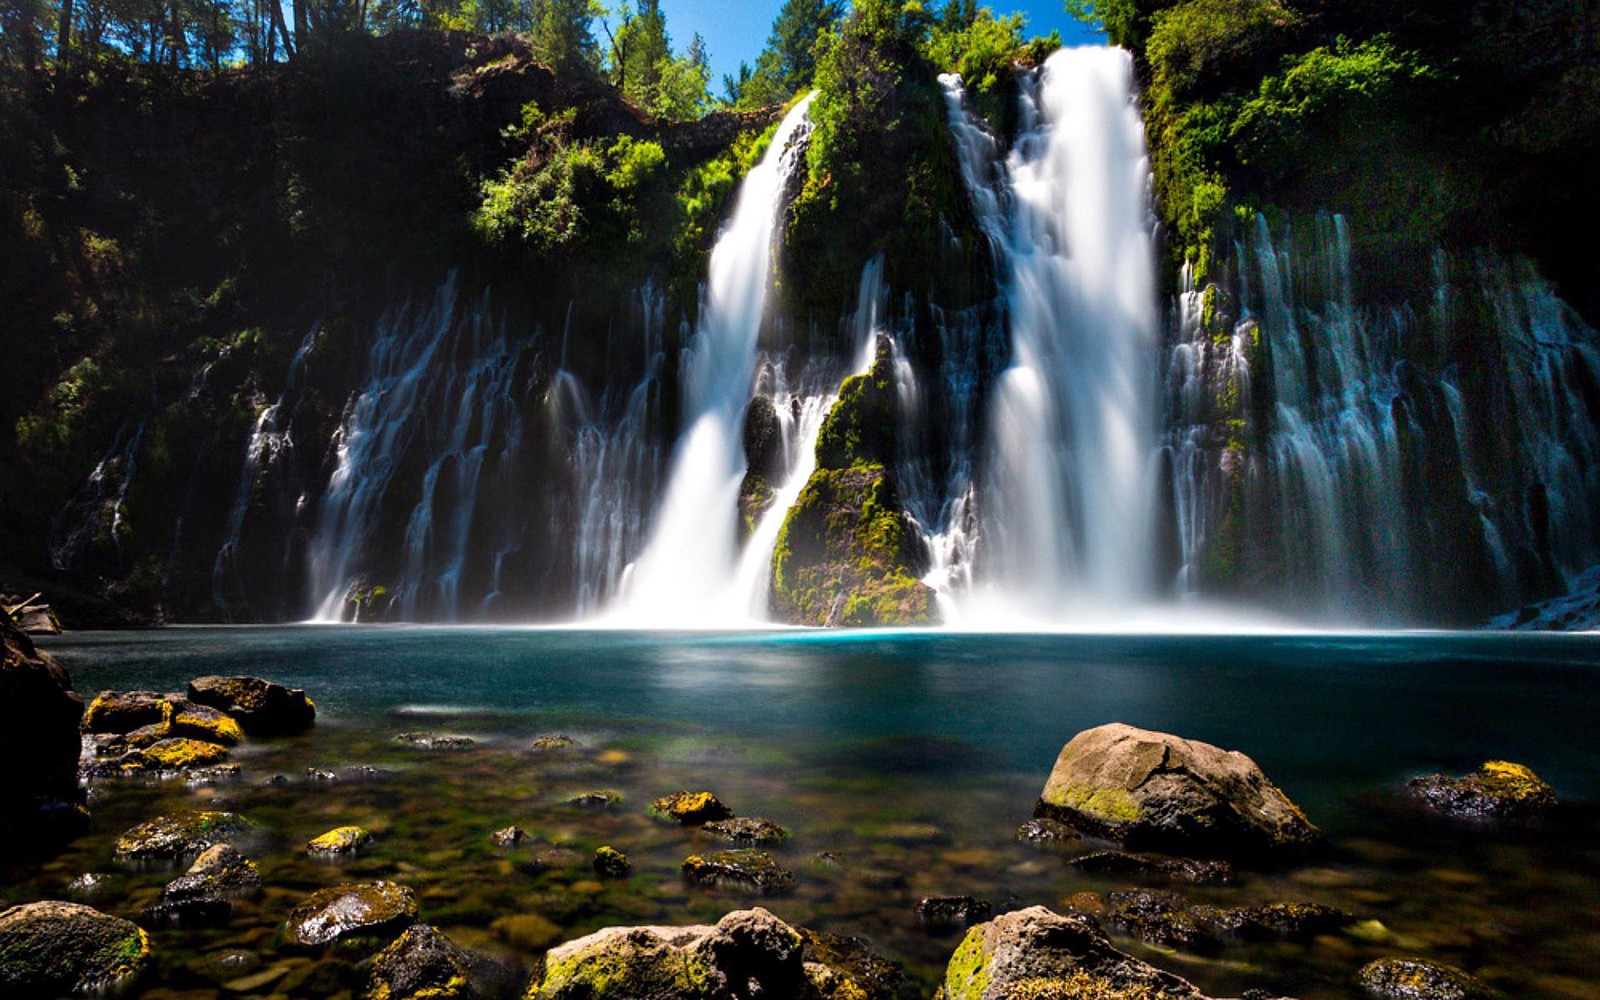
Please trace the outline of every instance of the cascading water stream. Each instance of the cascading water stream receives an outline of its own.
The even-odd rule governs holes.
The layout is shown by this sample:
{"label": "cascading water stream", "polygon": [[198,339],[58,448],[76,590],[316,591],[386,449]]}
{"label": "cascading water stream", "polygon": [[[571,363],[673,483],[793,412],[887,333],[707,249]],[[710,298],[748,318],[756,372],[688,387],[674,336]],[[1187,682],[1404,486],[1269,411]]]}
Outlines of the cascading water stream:
{"label": "cascading water stream", "polygon": [[[1058,620],[1097,606],[1125,607],[1150,595],[1151,459],[1155,428],[1153,364],[1157,326],[1151,241],[1148,169],[1129,56],[1119,49],[1093,47],[1061,50],[1024,84],[1020,133],[1001,171],[998,196],[983,165],[994,157],[994,139],[971,119],[955,81],[944,80],[954,139],[981,229],[998,252],[1013,360],[996,385],[989,415],[991,468],[984,489],[982,580],[968,596],[950,592],[942,603],[959,621],[1028,617]],[[948,568],[936,565],[929,582],[949,583]],[[951,512],[970,524],[967,504]]]}
{"label": "cascading water stream", "polygon": [[648,545],[627,574],[619,613],[624,620],[640,624],[726,624],[746,616],[746,597],[734,585],[738,561],[736,501],[746,462],[741,447],[742,415],[754,382],[757,342],[765,318],[773,248],[781,198],[795,161],[796,139],[805,127],[811,98],[807,96],[784,117],[765,156],[742,182],[733,216],[713,248],[701,322],[683,364],[685,430],[677,446]]}

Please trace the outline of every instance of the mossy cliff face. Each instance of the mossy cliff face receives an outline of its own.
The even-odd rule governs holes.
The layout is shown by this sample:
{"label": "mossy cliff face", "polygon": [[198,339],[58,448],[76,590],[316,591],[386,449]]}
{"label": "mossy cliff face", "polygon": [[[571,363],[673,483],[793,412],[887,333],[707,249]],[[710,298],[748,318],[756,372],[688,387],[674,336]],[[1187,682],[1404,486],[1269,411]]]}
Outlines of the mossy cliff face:
{"label": "mossy cliff face", "polygon": [[771,610],[776,619],[794,624],[825,626],[927,625],[939,621],[933,591],[918,578],[925,569],[925,554],[885,463],[893,458],[895,407],[892,361],[887,342],[883,340],[871,371],[845,380],[839,399],[820,431],[817,447],[818,467],[786,517],[775,548],[772,565]]}

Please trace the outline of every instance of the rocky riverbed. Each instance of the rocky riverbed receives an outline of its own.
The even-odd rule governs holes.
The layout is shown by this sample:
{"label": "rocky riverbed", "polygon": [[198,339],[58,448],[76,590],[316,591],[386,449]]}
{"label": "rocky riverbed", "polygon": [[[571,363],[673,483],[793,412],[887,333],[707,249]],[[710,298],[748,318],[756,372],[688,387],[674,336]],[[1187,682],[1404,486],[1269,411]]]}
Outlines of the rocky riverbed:
{"label": "rocky riverbed", "polygon": [[[30,861],[11,855],[0,875],[6,996],[107,989],[150,1000],[220,1000],[225,997],[753,996],[1013,998],[1600,996],[1593,976],[1600,930],[1593,890],[1600,868],[1592,818],[1523,768],[1493,760],[1477,771],[1373,784],[1349,821],[1324,829],[1244,753],[1125,725],[1064,734],[1055,768],[1026,773],[999,766],[961,742],[895,737],[808,752],[757,736],[593,714],[530,715],[422,706],[308,718],[292,688],[243,684],[290,708],[291,723],[269,725],[240,700],[212,708],[196,699],[217,683],[177,691],[90,696],[82,743],[90,827]],[[226,751],[221,763],[123,768],[133,750],[107,744],[164,725]],[[102,944],[64,953],[67,938]]]}

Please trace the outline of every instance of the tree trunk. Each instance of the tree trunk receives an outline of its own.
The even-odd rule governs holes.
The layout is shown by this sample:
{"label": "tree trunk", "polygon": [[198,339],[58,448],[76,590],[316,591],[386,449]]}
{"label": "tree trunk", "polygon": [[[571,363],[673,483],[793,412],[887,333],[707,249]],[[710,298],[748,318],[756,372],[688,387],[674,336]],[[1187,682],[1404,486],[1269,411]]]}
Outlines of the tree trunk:
{"label": "tree trunk", "polygon": [[74,13],[73,6],[73,0],[61,0],[59,7],[59,15],[57,45],[57,59],[59,64],[65,65],[72,45],[72,30]]}

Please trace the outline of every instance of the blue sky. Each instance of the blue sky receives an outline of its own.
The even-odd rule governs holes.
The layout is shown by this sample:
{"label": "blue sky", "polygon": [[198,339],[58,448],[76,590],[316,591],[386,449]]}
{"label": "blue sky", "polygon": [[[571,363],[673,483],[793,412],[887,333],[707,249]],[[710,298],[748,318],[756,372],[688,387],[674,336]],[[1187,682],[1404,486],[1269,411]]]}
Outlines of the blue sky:
{"label": "blue sky", "polygon": [[[720,94],[722,75],[734,73],[742,59],[753,64],[764,43],[783,0],[661,0],[668,30],[676,47],[682,49],[697,31],[705,38],[710,55],[713,74],[711,90]],[[1067,45],[1101,41],[1101,37],[1090,33],[1066,14],[1061,0],[1000,0],[988,4],[1001,14],[1019,11],[1027,15],[1030,32],[1041,35],[1058,28]]]}

